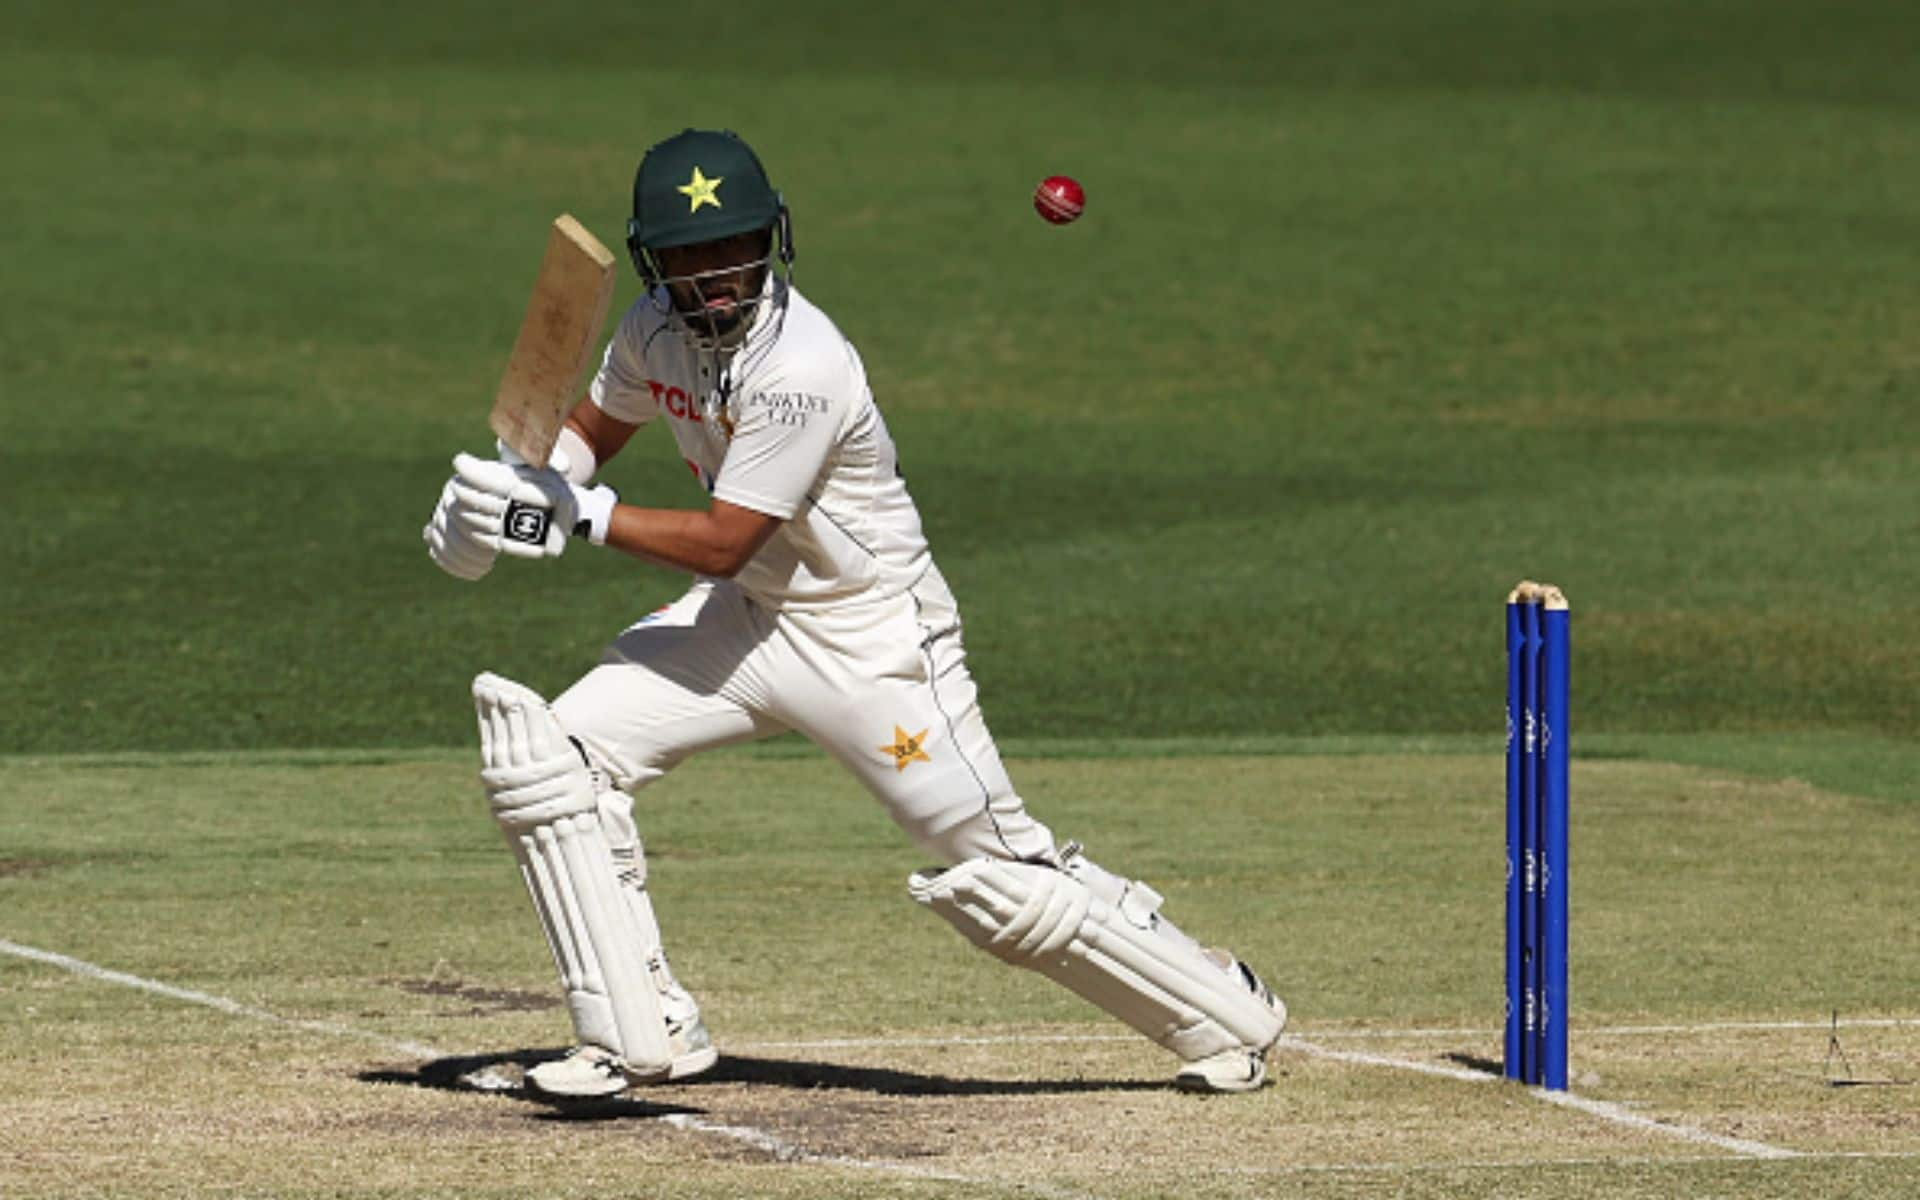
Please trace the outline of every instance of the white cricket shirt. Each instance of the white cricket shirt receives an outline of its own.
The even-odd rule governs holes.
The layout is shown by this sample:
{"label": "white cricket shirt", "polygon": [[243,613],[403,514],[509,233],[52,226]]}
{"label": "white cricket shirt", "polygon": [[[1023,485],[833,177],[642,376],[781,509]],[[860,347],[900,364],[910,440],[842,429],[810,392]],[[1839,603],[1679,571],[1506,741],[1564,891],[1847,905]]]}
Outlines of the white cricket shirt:
{"label": "white cricket shirt", "polygon": [[783,519],[781,527],[734,578],[759,603],[775,609],[811,609],[895,595],[916,584],[932,565],[919,516],[898,470],[895,446],[871,393],[859,355],[828,317],[796,289],[773,277],[744,342],[732,351],[701,350],[667,315],[664,289],[643,297],[624,314],[589,389],[592,401],[609,416],[635,425],[665,418],[684,460],[708,492],[719,499]]}

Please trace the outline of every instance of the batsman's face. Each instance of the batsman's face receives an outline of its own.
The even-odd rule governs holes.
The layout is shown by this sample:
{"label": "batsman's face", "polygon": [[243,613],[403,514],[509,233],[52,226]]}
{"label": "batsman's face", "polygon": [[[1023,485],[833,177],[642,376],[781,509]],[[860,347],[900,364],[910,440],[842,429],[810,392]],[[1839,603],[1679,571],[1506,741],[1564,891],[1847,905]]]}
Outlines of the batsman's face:
{"label": "batsman's face", "polygon": [[666,282],[675,308],[685,317],[699,320],[723,336],[739,325],[765,284],[771,245],[771,231],[751,231],[718,240],[657,250],[654,255]]}

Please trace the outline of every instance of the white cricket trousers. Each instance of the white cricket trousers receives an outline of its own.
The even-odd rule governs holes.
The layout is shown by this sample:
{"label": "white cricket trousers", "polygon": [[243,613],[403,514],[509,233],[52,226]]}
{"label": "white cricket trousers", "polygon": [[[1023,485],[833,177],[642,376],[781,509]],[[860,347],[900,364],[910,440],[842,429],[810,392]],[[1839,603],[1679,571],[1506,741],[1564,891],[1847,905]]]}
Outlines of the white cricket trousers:
{"label": "white cricket trousers", "polygon": [[684,596],[625,630],[608,648],[601,663],[552,703],[558,719],[621,790],[634,793],[698,751],[795,730],[828,752],[861,781],[917,845],[947,865],[983,856],[1027,860],[1049,859],[1055,851],[1052,833],[1029,815],[1009,779],[981,714],[965,658],[956,604],[939,573],[931,570],[915,588],[898,596],[816,612],[770,611],[729,581],[700,579]]}

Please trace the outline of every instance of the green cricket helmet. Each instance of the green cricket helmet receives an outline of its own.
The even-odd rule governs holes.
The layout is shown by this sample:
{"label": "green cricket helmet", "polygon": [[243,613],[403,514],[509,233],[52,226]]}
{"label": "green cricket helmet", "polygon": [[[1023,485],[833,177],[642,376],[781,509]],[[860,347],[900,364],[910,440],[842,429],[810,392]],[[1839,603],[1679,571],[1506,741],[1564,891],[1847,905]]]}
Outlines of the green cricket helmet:
{"label": "green cricket helmet", "polygon": [[790,268],[793,257],[789,215],[779,192],[773,188],[760,161],[749,146],[733,132],[689,129],[648,149],[636,173],[633,192],[633,214],[628,223],[627,245],[637,273],[651,288],[664,279],[652,251],[712,241],[755,230],[770,230],[778,236],[780,262]]}

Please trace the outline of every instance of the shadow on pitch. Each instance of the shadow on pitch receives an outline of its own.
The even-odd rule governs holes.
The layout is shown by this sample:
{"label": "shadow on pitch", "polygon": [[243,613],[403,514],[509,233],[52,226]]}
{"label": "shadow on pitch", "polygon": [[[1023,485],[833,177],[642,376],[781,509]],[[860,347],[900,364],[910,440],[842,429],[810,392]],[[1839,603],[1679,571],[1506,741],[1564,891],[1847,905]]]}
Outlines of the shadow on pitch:
{"label": "shadow on pitch", "polygon": [[1462,1052],[1445,1053],[1444,1058],[1461,1066],[1497,1077],[1503,1076],[1503,1064],[1497,1060]]}
{"label": "shadow on pitch", "polygon": [[[724,1054],[712,1070],[688,1081],[645,1090],[664,1097],[661,1101],[630,1098],[646,1092],[634,1092],[612,1099],[553,1106],[552,1119],[577,1120],[659,1117],[677,1113],[698,1114],[705,1110],[665,1101],[665,1096],[689,1096],[702,1088],[731,1084],[806,1090],[846,1090],[885,1096],[1002,1096],[1163,1091],[1169,1086],[1158,1081],[1095,1079],[1007,1080],[960,1078],[894,1069]],[[562,1056],[560,1051],[526,1049],[487,1055],[452,1056],[424,1062],[411,1069],[388,1068],[361,1072],[356,1077],[362,1082],[406,1085],[451,1091],[497,1094],[547,1105],[546,1101],[527,1092],[521,1082],[527,1068]]]}
{"label": "shadow on pitch", "polygon": [[446,1057],[427,1061],[411,1069],[388,1068],[360,1072],[355,1077],[362,1082],[414,1086],[438,1090],[496,1095],[540,1105],[539,1119],[559,1121],[592,1121],[618,1119],[655,1119],[675,1114],[700,1115],[706,1111],[698,1107],[621,1097],[559,1104],[531,1094],[522,1082],[526,1068],[563,1056],[561,1051],[524,1049],[494,1054]]}
{"label": "shadow on pitch", "polygon": [[1163,1091],[1170,1085],[1156,1081],[1097,1079],[1003,1080],[959,1078],[886,1068],[846,1066],[830,1063],[741,1056],[723,1056],[712,1071],[689,1082],[690,1086],[735,1083],[802,1089],[844,1089],[891,1096],[994,1096],[1066,1094],[1102,1092]]}

